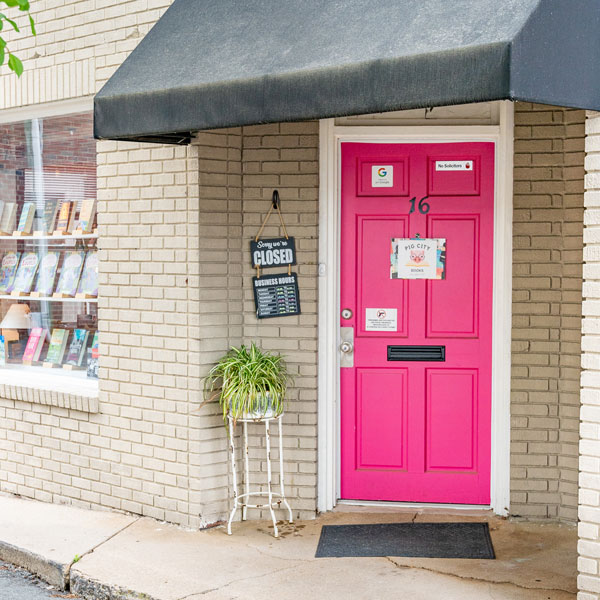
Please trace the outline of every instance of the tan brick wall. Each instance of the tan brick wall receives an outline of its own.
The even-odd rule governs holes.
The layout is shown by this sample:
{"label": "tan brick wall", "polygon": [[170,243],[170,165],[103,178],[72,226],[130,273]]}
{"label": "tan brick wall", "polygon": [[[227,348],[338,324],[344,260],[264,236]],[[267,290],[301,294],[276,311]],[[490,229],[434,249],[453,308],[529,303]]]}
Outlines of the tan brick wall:
{"label": "tan brick wall", "polygon": [[[318,175],[318,122],[294,124],[273,124],[199,134],[194,143],[199,151],[200,193],[200,314],[199,341],[202,375],[231,346],[256,341],[263,349],[283,353],[295,378],[289,393],[289,403],[284,419],[284,451],[287,493],[296,518],[311,518],[316,511],[316,445],[317,297]],[[302,315],[261,320],[255,317],[249,247],[270,207],[273,189],[279,189],[288,234],[295,237],[299,265],[293,269],[298,273]],[[193,444],[198,502],[206,523],[225,517],[230,503],[227,483],[231,484],[231,471],[228,460],[225,431],[216,403],[203,407],[193,418],[192,437],[197,436],[198,444]],[[265,490],[266,475],[264,426],[250,424],[250,462],[252,485]],[[283,235],[277,215],[273,214],[263,233],[263,238]],[[276,484],[278,469],[278,446],[274,437],[272,455]],[[238,430],[237,447],[241,452],[242,444]],[[251,510],[250,517],[266,515]]]}
{"label": "tan brick wall", "polygon": [[576,520],[580,358],[581,346],[581,314],[584,148],[584,112],[517,102],[515,109],[513,296],[511,436],[511,514],[531,517]]}
{"label": "tan brick wall", "polygon": [[[204,375],[217,359],[231,347],[241,343],[243,322],[242,301],[242,232],[241,165],[242,138],[240,129],[200,133],[194,141],[195,150],[198,156],[199,184],[199,263],[197,328],[193,333],[194,341],[200,352],[200,367],[197,376]],[[193,400],[191,427],[192,514],[199,516],[200,526],[212,523],[226,516],[229,506],[229,492],[227,438],[218,404],[196,405],[203,398],[199,397]]]}
{"label": "tan brick wall", "polygon": [[26,14],[15,17],[24,33],[16,34],[12,31],[4,30],[10,49],[24,61],[25,71],[20,80],[7,69],[0,70],[0,109],[80,97],[94,94],[124,60],[169,6],[173,0],[103,0],[96,2],[81,0],[66,0],[58,4],[50,0],[35,0],[31,12],[36,22],[37,36],[31,36]]}
{"label": "tan brick wall", "polygon": [[578,563],[579,575],[578,581],[579,591],[578,600],[600,600],[600,380],[600,166],[600,113],[589,113],[586,125],[586,173],[584,248],[583,327],[583,339],[581,408],[579,478],[579,559]]}
{"label": "tan brick wall", "polygon": [[[284,419],[284,451],[287,493],[295,514],[305,518],[314,517],[316,506],[317,430],[317,289],[318,237],[318,122],[280,123],[243,128],[243,266],[244,320],[243,337],[246,344],[257,339],[264,349],[283,353],[295,378],[288,395],[289,402]],[[295,237],[298,265],[292,269],[298,273],[302,315],[264,319],[256,319],[251,280],[254,273],[250,266],[249,242],[256,235],[269,206],[274,188],[279,190],[283,215],[289,235]],[[255,449],[251,453],[255,481],[266,483],[263,435],[250,437]],[[283,235],[277,215],[273,215],[263,233],[264,238]]]}

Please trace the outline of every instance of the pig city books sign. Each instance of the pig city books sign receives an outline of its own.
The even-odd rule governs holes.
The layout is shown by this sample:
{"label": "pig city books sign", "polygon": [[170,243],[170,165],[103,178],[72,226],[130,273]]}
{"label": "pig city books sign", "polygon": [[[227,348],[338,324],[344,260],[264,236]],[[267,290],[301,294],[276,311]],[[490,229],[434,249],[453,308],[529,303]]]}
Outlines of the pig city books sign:
{"label": "pig city books sign", "polygon": [[421,239],[391,238],[391,258],[390,279],[445,279],[446,257],[446,239],[442,238]]}

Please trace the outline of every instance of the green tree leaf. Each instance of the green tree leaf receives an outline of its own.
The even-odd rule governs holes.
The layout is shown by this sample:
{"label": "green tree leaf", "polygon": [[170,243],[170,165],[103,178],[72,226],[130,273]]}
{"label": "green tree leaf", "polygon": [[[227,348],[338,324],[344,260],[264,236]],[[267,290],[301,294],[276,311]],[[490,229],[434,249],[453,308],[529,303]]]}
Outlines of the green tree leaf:
{"label": "green tree leaf", "polygon": [[4,14],[0,13],[0,19],[3,19],[12,25],[13,29],[17,32],[19,32],[20,31],[18,26],[15,21],[7,17]]}
{"label": "green tree leaf", "polygon": [[8,64],[9,68],[16,73],[19,78],[23,72],[23,65],[21,61],[13,54],[9,54]]}
{"label": "green tree leaf", "polygon": [[[11,53],[7,45],[7,41],[0,35],[0,66],[7,64],[10,70],[20,77],[24,69],[22,62],[18,57]],[[17,9],[22,12],[27,12],[27,15],[32,35],[36,37],[37,33],[34,19],[29,13],[31,0],[0,0],[0,7],[7,7],[10,9]],[[5,22],[9,24],[16,33],[21,33],[19,26],[16,21],[10,18],[5,13],[0,13],[0,31],[5,30],[4,26]],[[8,61],[5,60],[8,56]]]}

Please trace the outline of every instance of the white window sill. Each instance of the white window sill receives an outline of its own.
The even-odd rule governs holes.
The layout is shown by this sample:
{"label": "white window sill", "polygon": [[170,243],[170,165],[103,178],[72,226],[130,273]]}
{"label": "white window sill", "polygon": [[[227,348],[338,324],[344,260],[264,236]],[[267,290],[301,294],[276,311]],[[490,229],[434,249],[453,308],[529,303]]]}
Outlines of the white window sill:
{"label": "white window sill", "polygon": [[85,370],[77,371],[67,371],[63,369],[50,369],[39,366],[28,366],[13,364],[0,367],[0,396],[5,398],[90,412],[98,412],[98,380],[87,377]]}

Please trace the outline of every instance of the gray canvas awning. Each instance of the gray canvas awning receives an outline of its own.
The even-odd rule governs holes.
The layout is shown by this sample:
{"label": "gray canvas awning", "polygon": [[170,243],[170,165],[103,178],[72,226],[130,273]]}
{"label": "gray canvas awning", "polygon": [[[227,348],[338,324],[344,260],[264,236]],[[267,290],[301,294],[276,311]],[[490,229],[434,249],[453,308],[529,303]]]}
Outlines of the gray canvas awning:
{"label": "gray canvas awning", "polygon": [[240,125],[299,120],[506,99],[600,110],[600,0],[176,0],[95,97],[95,132],[96,138],[186,143],[194,131]]}

